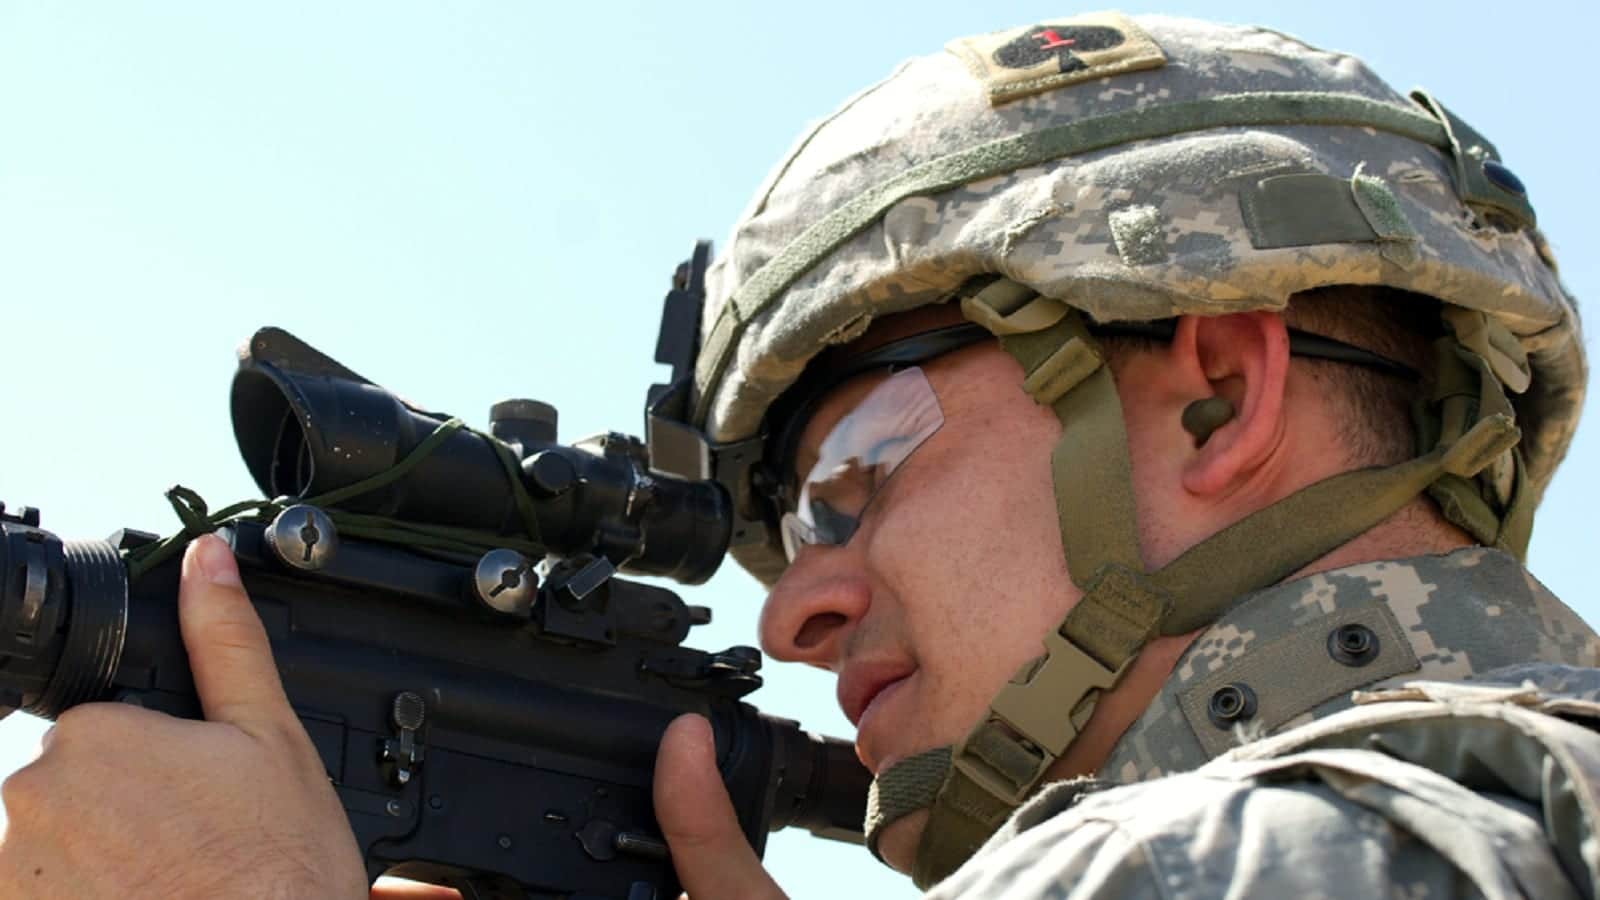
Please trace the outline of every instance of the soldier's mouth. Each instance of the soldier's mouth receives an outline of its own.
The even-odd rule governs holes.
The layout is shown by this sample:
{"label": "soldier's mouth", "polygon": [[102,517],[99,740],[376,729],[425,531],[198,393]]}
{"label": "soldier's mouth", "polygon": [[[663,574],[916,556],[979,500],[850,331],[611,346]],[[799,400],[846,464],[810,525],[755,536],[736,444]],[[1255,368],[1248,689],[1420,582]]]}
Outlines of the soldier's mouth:
{"label": "soldier's mouth", "polygon": [[857,728],[856,746],[858,756],[868,769],[876,773],[885,759],[881,758],[885,750],[883,742],[891,738],[894,732],[884,730],[891,727],[892,719],[891,705],[897,696],[903,693],[912,676],[908,675],[881,684],[864,705],[856,720]]}

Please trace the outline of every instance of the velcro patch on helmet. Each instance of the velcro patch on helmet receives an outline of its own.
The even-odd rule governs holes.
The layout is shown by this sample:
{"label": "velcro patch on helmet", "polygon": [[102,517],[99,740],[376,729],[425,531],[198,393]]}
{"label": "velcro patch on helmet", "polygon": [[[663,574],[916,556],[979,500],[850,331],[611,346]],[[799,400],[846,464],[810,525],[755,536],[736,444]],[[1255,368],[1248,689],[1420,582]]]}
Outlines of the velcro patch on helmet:
{"label": "velcro patch on helmet", "polygon": [[954,40],[945,47],[964,61],[975,77],[983,83],[993,106],[1073,83],[1128,72],[1161,67],[1167,60],[1161,48],[1141,29],[1122,14],[1102,11],[1020,28]]}

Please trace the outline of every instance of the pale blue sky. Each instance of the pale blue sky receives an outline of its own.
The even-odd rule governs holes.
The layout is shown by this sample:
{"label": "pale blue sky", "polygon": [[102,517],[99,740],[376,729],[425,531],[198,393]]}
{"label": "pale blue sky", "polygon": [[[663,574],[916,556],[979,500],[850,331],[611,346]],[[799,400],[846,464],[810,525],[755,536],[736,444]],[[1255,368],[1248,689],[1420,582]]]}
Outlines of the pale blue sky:
{"label": "pale blue sky", "polygon": [[[253,494],[227,425],[226,393],[236,344],[261,324],[283,325],[374,380],[480,425],[494,400],[533,396],[560,407],[565,440],[603,429],[638,430],[663,287],[695,237],[721,238],[753,188],[802,126],[909,55],[937,51],[948,38],[1075,13],[1073,4],[1018,3],[558,4],[495,2],[65,3],[0,0],[0,302],[5,340],[0,500],[42,507],[45,525],[68,537],[99,537],[122,525],[169,531],[174,523],[160,491],[178,480],[220,503]],[[1196,3],[1124,4],[1124,8],[1256,21],[1363,56],[1400,88],[1424,84],[1495,141],[1526,184],[1580,299],[1600,286],[1588,219],[1600,205],[1593,164],[1594,12],[1581,3]],[[1595,403],[1542,512],[1532,552],[1532,568],[1592,622],[1600,617],[1587,565],[1600,546],[1591,516],[1600,498]],[[910,887],[858,849],[780,833],[768,860],[796,896],[910,896]],[[829,676],[769,664],[769,686],[752,698],[765,709],[844,736]],[[694,637],[704,647],[752,642],[760,589],[731,565],[689,599],[716,607],[717,622]],[[16,716],[0,724],[0,773],[25,762],[40,729]]]}

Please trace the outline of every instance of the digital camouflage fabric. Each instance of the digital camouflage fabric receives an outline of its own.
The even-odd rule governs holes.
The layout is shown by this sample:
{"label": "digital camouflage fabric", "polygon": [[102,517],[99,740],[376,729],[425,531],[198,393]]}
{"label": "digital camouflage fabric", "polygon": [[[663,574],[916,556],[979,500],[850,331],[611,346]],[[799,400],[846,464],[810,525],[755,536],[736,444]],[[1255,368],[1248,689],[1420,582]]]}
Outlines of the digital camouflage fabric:
{"label": "digital camouflage fabric", "polygon": [[[1366,563],[1282,583],[1244,598],[1191,644],[1152,703],[1123,736],[1100,771],[1103,777],[1120,782],[1139,781],[1193,769],[1239,744],[1350,708],[1354,690],[1381,690],[1419,679],[1457,682],[1531,660],[1581,668],[1600,666],[1600,637],[1506,553],[1477,546],[1443,555]],[[1237,725],[1218,726],[1206,714],[1205,701],[1228,684],[1244,685],[1255,694],[1257,713]],[[1377,636],[1377,654],[1355,666],[1335,662],[1326,646],[1331,634],[1349,624],[1370,626]]]}
{"label": "digital camouflage fabric", "polygon": [[[1582,399],[1585,367],[1574,306],[1563,290],[1520,185],[1486,142],[1436,104],[1393,91],[1353,57],[1317,49],[1269,29],[1096,13],[954,42],[943,52],[909,61],[810,129],[762,185],[709,274],[696,378],[695,417],[714,441],[731,443],[759,433],[767,409],[821,349],[859,336],[875,317],[945,301],[974,274],[997,273],[1107,321],[1282,308],[1295,292],[1332,284],[1385,284],[1491,314],[1531,354],[1532,387],[1515,399],[1532,495],[1540,494],[1569,442]],[[773,581],[785,565],[776,543],[734,547],[734,557],[764,581]]]}
{"label": "digital camouflage fabric", "polygon": [[[1505,554],[1476,547],[1447,555],[1365,564],[1299,579],[1255,594],[1193,643],[1150,711],[1127,732],[1100,773],[1103,782],[1138,782],[1098,790],[1073,781],[1048,787],[1028,803],[961,869],[931,892],[930,898],[997,897],[1398,897],[1590,897],[1600,881],[1600,848],[1593,836],[1600,812],[1600,682],[1600,638]],[[1379,609],[1397,624],[1405,645],[1383,651],[1355,671],[1382,671],[1384,651],[1410,661],[1407,671],[1379,678],[1359,692],[1332,690],[1309,675],[1319,661],[1284,642],[1299,632],[1325,637]],[[1187,713],[1184,700],[1198,684],[1215,691],[1215,677],[1254,690],[1259,716],[1277,708],[1283,721],[1274,724],[1253,716],[1228,728]]]}

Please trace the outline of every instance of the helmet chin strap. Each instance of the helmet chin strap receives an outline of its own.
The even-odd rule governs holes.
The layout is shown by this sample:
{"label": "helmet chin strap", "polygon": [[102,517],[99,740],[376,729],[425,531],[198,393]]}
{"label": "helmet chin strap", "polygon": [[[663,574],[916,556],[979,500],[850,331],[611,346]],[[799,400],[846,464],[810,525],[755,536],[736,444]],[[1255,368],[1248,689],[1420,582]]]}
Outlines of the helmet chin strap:
{"label": "helmet chin strap", "polygon": [[1052,455],[1052,476],[1066,566],[1084,596],[1044,639],[1044,653],[1020,667],[974,728],[956,745],[927,751],[889,766],[874,780],[866,823],[867,844],[875,854],[885,826],[918,809],[931,809],[911,873],[918,888],[929,889],[964,863],[1036,788],[1090,720],[1099,698],[1118,683],[1142,647],[1156,636],[1183,634],[1215,621],[1241,596],[1278,582],[1382,521],[1430,488],[1450,518],[1478,539],[1522,555],[1531,527],[1531,501],[1523,490],[1519,432],[1498,370],[1516,371],[1516,341],[1498,333],[1482,314],[1453,310],[1445,317],[1455,336],[1442,339],[1432,402],[1418,405],[1418,432],[1427,453],[1397,465],[1349,471],[1315,483],[1205,539],[1160,570],[1146,572],[1140,553],[1125,425],[1111,373],[1077,309],[1002,278],[961,299],[964,315],[989,329],[1024,369],[1024,388],[1038,403],[1051,407],[1064,428]]}

